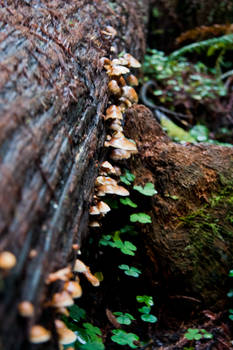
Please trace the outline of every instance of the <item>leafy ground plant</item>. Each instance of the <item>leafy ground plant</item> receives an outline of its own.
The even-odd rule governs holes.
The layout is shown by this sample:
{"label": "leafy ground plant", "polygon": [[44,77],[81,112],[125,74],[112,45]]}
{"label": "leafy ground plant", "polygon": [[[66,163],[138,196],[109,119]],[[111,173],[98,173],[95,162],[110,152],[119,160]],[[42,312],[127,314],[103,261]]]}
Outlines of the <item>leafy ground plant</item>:
{"label": "leafy ground plant", "polygon": [[152,223],[151,217],[148,214],[144,213],[135,213],[130,215],[130,221],[133,222],[138,222],[143,224],[148,223]]}
{"label": "leafy ground plant", "polygon": [[203,329],[201,329],[193,328],[195,329],[189,328],[185,334],[184,335],[186,339],[191,340],[209,339],[212,339],[213,337],[213,335],[212,334],[207,332],[207,331]]}
{"label": "leafy ground plant", "polygon": [[130,325],[135,318],[130,314],[129,313],[117,312],[112,313],[116,316],[118,317],[116,318],[118,323],[125,325]]}
{"label": "leafy ground plant", "polygon": [[124,273],[129,276],[134,277],[139,277],[139,276],[141,273],[142,272],[138,269],[134,267],[131,267],[125,264],[120,265],[119,266],[118,265],[119,269],[124,270]]}
{"label": "leafy ground plant", "polygon": [[111,246],[111,247],[120,249],[123,254],[130,255],[134,256],[137,249],[137,247],[129,241],[122,241],[119,237],[118,239],[114,239],[111,235],[105,235],[100,239],[99,244],[105,246]]}
{"label": "leafy ground plant", "polygon": [[144,303],[145,305],[140,308],[138,308],[138,310],[141,314],[141,319],[145,322],[153,323],[157,322],[157,317],[151,314],[150,315],[151,308],[154,304],[153,299],[151,296],[144,295],[142,296],[137,296],[136,298],[139,303]]}
{"label": "leafy ground plant", "polygon": [[124,331],[119,329],[116,329],[112,331],[113,335],[111,338],[113,341],[120,345],[127,345],[132,348],[136,348],[139,346],[134,343],[139,341],[139,337],[136,334],[132,333],[128,333]]}

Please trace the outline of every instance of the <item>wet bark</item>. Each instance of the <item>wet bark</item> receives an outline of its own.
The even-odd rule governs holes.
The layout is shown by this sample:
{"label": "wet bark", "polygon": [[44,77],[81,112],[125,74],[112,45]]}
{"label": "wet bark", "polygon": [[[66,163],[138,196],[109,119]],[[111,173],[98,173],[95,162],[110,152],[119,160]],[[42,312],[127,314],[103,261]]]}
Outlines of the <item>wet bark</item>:
{"label": "wet bark", "polygon": [[152,218],[152,225],[143,226],[146,249],[155,269],[151,275],[152,280],[160,276],[160,282],[165,288],[169,296],[176,304],[180,300],[191,305],[192,307],[201,305],[205,307],[219,308],[223,300],[226,300],[228,273],[232,267],[233,261],[232,253],[233,245],[233,152],[232,148],[203,144],[196,145],[190,144],[183,145],[174,143],[167,137],[148,109],[141,105],[131,108],[128,112],[125,127],[125,132],[127,136],[135,140],[139,149],[139,155],[131,163],[131,168],[140,184],[152,182],[158,192],[148,205],[148,197],[144,204]]}
{"label": "wet bark", "polygon": [[[122,51],[129,52],[141,60],[145,49],[145,24],[147,12],[147,1],[109,1],[105,0],[91,1],[84,0],[56,1],[49,2],[41,0],[27,1],[1,1],[0,6],[0,176],[0,251],[8,250],[14,253],[17,258],[17,265],[11,272],[1,274],[1,300],[0,315],[2,336],[0,341],[4,350],[25,348],[29,347],[26,341],[28,329],[35,322],[40,322],[40,317],[51,328],[50,320],[54,316],[44,311],[43,304],[56,287],[48,288],[45,283],[46,276],[51,272],[71,264],[75,257],[75,253],[72,249],[73,244],[80,244],[87,232],[88,210],[92,198],[94,181],[98,171],[98,167],[104,155],[103,143],[105,138],[105,132],[102,114],[105,110],[109,98],[107,90],[108,77],[100,62],[101,57],[115,58]],[[21,319],[17,312],[17,303],[22,300],[31,301],[35,307],[35,316],[28,320]],[[109,24],[118,31],[114,38],[102,32]],[[49,344],[48,349],[56,348],[56,343]]]}

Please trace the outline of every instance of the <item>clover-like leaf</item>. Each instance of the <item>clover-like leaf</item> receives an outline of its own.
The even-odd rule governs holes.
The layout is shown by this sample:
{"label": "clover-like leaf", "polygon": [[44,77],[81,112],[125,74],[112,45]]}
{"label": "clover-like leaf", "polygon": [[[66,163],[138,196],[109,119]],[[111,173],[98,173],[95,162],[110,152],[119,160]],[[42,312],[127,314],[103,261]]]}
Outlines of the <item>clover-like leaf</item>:
{"label": "clover-like leaf", "polygon": [[116,316],[118,316],[117,319],[118,323],[126,325],[130,325],[133,319],[134,321],[135,319],[131,314],[127,313],[117,312],[112,313]]}
{"label": "clover-like leaf", "polygon": [[134,267],[129,267],[128,265],[122,264],[123,265],[119,265],[118,267],[123,270],[124,270],[124,273],[129,276],[136,277],[138,277],[141,273],[142,272],[138,269]]}
{"label": "clover-like leaf", "polygon": [[120,178],[121,182],[125,183],[127,185],[131,185],[131,181],[132,183],[135,179],[135,175],[132,174],[132,173],[127,170],[126,170],[124,175],[120,176]]}
{"label": "clover-like leaf", "polygon": [[136,296],[136,300],[141,303],[145,303],[148,306],[153,306],[154,304],[152,296],[144,295],[140,296]]}
{"label": "clover-like leaf", "polygon": [[143,307],[138,309],[138,311],[145,314],[149,314],[151,310],[151,307],[149,306],[143,306]]}
{"label": "clover-like leaf", "polygon": [[154,184],[149,182],[150,183],[146,183],[144,187],[143,187],[139,185],[137,185],[133,186],[133,189],[136,190],[142,194],[146,196],[152,196],[156,194],[157,192],[154,187]]}
{"label": "clover-like leaf", "polygon": [[137,204],[132,201],[129,197],[125,197],[127,198],[120,198],[120,203],[124,205],[127,205],[131,207],[136,208],[137,206]]}
{"label": "clover-like leaf", "polygon": [[131,347],[132,348],[137,348],[137,345],[135,345],[134,341],[139,341],[139,337],[136,334],[132,333],[128,333],[122,330],[118,329],[114,330],[111,332],[115,335],[111,336],[111,338],[113,341],[120,345],[127,345]]}
{"label": "clover-like leaf", "polygon": [[153,315],[149,314],[143,314],[142,316],[141,314],[141,319],[145,322],[153,323],[157,322],[157,317]]}
{"label": "clover-like leaf", "polygon": [[73,305],[69,307],[69,315],[73,320],[78,322],[79,321],[81,320],[79,319],[85,319],[86,315],[86,311],[78,306],[77,305]]}
{"label": "clover-like leaf", "polygon": [[130,216],[130,220],[131,222],[148,223],[152,223],[151,217],[147,214],[143,213],[134,213],[136,214],[131,214]]}

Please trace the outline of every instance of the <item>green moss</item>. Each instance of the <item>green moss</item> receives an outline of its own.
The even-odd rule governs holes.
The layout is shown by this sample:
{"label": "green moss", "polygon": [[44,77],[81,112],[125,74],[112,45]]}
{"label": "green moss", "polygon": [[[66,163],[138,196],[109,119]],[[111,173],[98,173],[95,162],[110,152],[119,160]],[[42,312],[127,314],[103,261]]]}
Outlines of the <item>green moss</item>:
{"label": "green moss", "polygon": [[211,299],[215,298],[213,294],[213,285],[221,286],[227,278],[227,272],[233,264],[233,259],[230,253],[233,247],[233,185],[228,185],[218,193],[213,194],[209,200],[209,203],[202,206],[202,207],[186,216],[180,218],[184,230],[189,233],[187,245],[183,252],[182,270],[188,273],[189,269],[192,274],[192,283],[194,283],[196,291],[202,291],[205,295]]}

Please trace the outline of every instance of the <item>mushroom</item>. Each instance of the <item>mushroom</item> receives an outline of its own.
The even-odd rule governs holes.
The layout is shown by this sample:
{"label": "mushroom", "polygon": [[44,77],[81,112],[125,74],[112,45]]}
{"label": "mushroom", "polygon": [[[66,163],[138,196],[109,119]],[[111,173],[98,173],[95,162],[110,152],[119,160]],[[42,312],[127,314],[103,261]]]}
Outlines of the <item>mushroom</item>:
{"label": "mushroom", "polygon": [[132,105],[131,101],[124,96],[123,96],[119,98],[119,101],[122,102],[119,107],[122,112],[125,112],[126,109],[131,107]]}
{"label": "mushroom", "polygon": [[126,86],[122,87],[122,89],[123,92],[122,97],[124,97],[131,101],[133,103],[137,103],[138,101],[138,96],[134,88],[130,86]]}
{"label": "mushroom", "polygon": [[137,77],[132,74],[130,74],[127,78],[127,83],[128,81],[129,85],[134,86],[138,86],[139,83]]}
{"label": "mushroom", "polygon": [[91,206],[89,210],[89,214],[92,215],[99,215],[100,213],[100,212],[97,206]]}
{"label": "mushroom", "polygon": [[20,316],[25,317],[32,317],[34,314],[34,307],[32,303],[28,301],[23,301],[18,304],[18,309]]}
{"label": "mushroom", "polygon": [[120,65],[109,65],[111,66],[107,66],[107,74],[110,76],[120,76],[128,73],[131,71],[128,68]]}
{"label": "mushroom", "polygon": [[121,170],[118,166],[114,166],[114,168],[116,172],[116,176],[120,176],[122,173],[121,174]]}
{"label": "mushroom", "polygon": [[128,65],[128,60],[127,60],[122,57],[115,59],[112,60],[111,64],[114,65],[120,65],[124,66]]}
{"label": "mushroom", "polygon": [[49,284],[57,280],[67,281],[68,280],[72,277],[71,267],[69,265],[68,267],[61,269],[53,273],[50,273],[47,278],[46,281],[47,284]]}
{"label": "mushroom", "polygon": [[68,312],[67,308],[63,307],[59,308],[57,308],[56,311],[57,313],[62,314],[68,317],[69,317],[69,310]]}
{"label": "mushroom", "polygon": [[106,194],[114,194],[122,196],[128,196],[130,192],[123,187],[118,185],[102,185],[98,187],[99,193],[98,191],[98,195],[104,196]]}
{"label": "mushroom", "polygon": [[87,267],[81,260],[77,259],[76,259],[73,270],[74,272],[78,272],[82,273],[86,271]]}
{"label": "mushroom", "polygon": [[43,343],[49,341],[51,338],[51,332],[42,326],[40,325],[35,325],[31,327],[29,337],[30,342],[36,344]]}
{"label": "mushroom", "polygon": [[131,152],[127,150],[119,149],[115,149],[111,152],[110,157],[110,158],[114,160],[115,161],[119,160],[128,159],[131,157],[132,152]]}
{"label": "mushroom", "polygon": [[118,84],[116,80],[111,80],[108,84],[108,88],[110,92],[114,95],[120,95],[121,91],[121,89]]}
{"label": "mushroom", "polygon": [[59,342],[59,343],[65,345],[75,342],[77,337],[75,333],[66,327],[65,323],[60,320],[56,319],[55,322],[55,326],[58,334]]}
{"label": "mushroom", "polygon": [[68,293],[72,295],[70,296],[74,299],[81,297],[82,293],[82,289],[80,285],[77,281],[67,281],[64,285],[64,290],[68,292]]}
{"label": "mushroom", "polygon": [[127,53],[123,56],[124,58],[125,59],[126,59],[128,63],[128,67],[136,68],[140,68],[141,66],[140,62],[137,60],[131,55]]}
{"label": "mushroom", "polygon": [[65,290],[64,291],[57,293],[54,294],[51,301],[47,304],[53,307],[57,307],[59,308],[61,307],[65,307],[70,306],[74,304],[74,302],[70,294]]}
{"label": "mushroom", "polygon": [[125,80],[121,75],[118,79],[118,83],[122,86],[125,86],[126,84]]}
{"label": "mushroom", "polygon": [[94,287],[98,287],[100,284],[100,282],[97,277],[94,276],[91,272],[88,266],[87,269],[84,273],[85,276],[88,280]]}
{"label": "mushroom", "polygon": [[111,210],[109,206],[104,202],[100,201],[96,206],[92,206],[89,211],[90,215],[97,215],[102,214],[104,215]]}
{"label": "mushroom", "polygon": [[100,60],[101,65],[105,66],[104,67],[108,65],[110,65],[111,62],[110,59],[106,58],[107,57],[104,57],[100,58]]}
{"label": "mushroom", "polygon": [[110,126],[109,127],[111,130],[118,131],[122,132],[123,130],[122,126],[120,125],[122,124],[119,124],[118,120],[114,120]]}
{"label": "mushroom", "polygon": [[112,177],[102,176],[98,176],[95,183],[96,185],[97,186],[110,184],[113,185],[117,185],[117,181],[111,178]]}
{"label": "mushroom", "polygon": [[93,221],[89,223],[89,227],[100,227],[100,223],[97,221]]}
{"label": "mushroom", "polygon": [[105,29],[107,30],[101,30],[101,33],[112,37],[113,38],[117,35],[117,31],[111,26],[107,26]]}
{"label": "mushroom", "polygon": [[15,255],[12,253],[8,251],[4,251],[0,253],[0,268],[4,270],[9,270],[13,268],[16,264],[17,261]]}
{"label": "mushroom", "polygon": [[101,165],[101,171],[102,169],[105,173],[110,174],[116,174],[115,168],[112,166],[110,162],[106,161],[104,161]]}
{"label": "mushroom", "polygon": [[120,149],[124,150],[133,151],[137,152],[137,148],[135,143],[126,138],[121,132],[116,132],[108,143],[108,141],[105,142],[105,147],[109,147],[109,146]]}
{"label": "mushroom", "polygon": [[111,105],[106,111],[106,115],[104,119],[106,120],[111,119],[117,119],[122,120],[123,118],[122,114],[119,108],[115,105]]}

